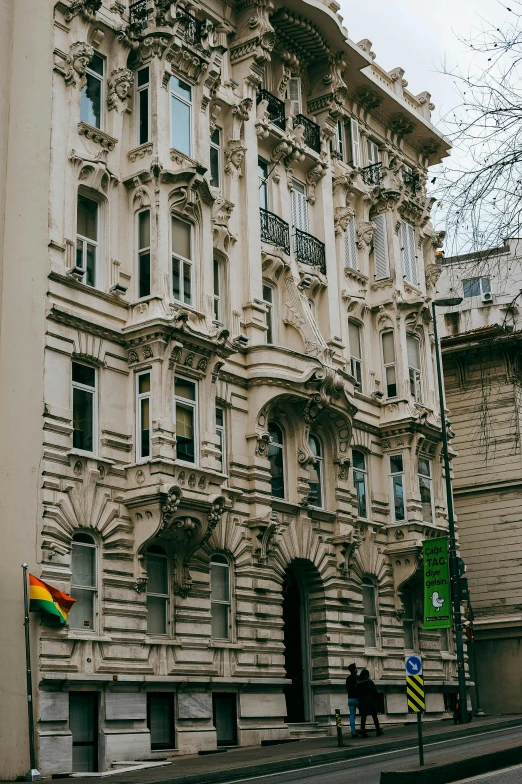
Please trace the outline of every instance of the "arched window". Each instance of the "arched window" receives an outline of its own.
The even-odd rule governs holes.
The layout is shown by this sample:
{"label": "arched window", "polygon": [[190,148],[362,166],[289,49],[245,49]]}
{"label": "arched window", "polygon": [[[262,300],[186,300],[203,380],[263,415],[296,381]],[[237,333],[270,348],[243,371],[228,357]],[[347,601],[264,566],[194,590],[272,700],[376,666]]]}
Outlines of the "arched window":
{"label": "arched window", "polygon": [[215,639],[230,639],[231,607],[230,576],[230,565],[226,557],[220,554],[214,554],[211,559],[211,637]]}
{"label": "arched window", "polygon": [[168,558],[163,547],[152,545],[148,548],[146,558],[147,582],[147,595],[146,599],[147,617],[147,634],[166,635],[168,626],[169,584],[168,575]]}
{"label": "arched window", "polygon": [[358,514],[359,518],[367,519],[368,514],[367,491],[367,482],[368,478],[365,454],[359,451],[354,450],[352,453],[353,475],[353,480],[357,498]]}
{"label": "arched window", "polygon": [[373,648],[377,647],[377,641],[378,637],[377,632],[378,624],[377,613],[376,588],[374,583],[371,578],[365,578],[362,582],[362,595],[363,603],[364,625],[365,648]]}
{"label": "arched window", "polygon": [[93,537],[86,533],[78,533],[73,536],[71,563],[72,578],[71,583],[71,595],[76,601],[71,609],[68,619],[71,628],[93,630],[95,622],[95,604],[97,592],[96,545]]}
{"label": "arched window", "polygon": [[273,497],[280,498],[285,498],[284,473],[284,453],[283,455],[284,446],[283,431],[276,423],[272,422],[268,424],[268,430],[270,437],[270,441],[268,449],[268,458],[270,462],[271,486],[271,493]]}
{"label": "arched window", "polygon": [[310,477],[309,484],[309,502],[313,507],[323,508],[323,457],[320,440],[314,435],[310,433],[309,440],[309,447],[315,459],[309,468]]}

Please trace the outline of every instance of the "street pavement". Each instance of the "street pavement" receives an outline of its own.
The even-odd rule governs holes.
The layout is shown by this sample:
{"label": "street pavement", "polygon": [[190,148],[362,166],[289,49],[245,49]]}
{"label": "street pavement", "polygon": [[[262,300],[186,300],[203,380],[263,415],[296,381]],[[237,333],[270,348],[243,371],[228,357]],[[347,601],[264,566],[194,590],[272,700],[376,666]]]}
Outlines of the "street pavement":
{"label": "street pavement", "polygon": [[522,765],[519,765],[500,771],[488,773],[477,777],[464,779],[454,783],[455,784],[520,784],[522,781]]}

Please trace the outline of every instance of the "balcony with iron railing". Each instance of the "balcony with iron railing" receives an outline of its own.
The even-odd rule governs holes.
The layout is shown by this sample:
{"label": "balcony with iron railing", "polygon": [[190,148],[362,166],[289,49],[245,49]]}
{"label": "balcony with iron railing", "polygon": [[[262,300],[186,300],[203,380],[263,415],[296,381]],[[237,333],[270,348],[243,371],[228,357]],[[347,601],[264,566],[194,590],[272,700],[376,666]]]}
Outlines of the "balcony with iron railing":
{"label": "balcony with iron railing", "polygon": [[263,100],[268,101],[267,111],[271,122],[282,130],[284,131],[286,127],[286,122],[285,103],[264,89],[259,89],[257,93],[257,105]]}
{"label": "balcony with iron railing", "polygon": [[148,0],[139,0],[133,3],[129,7],[129,20],[131,25],[137,30],[144,30],[148,25],[149,7]]}
{"label": "balcony with iron railing", "polygon": [[185,10],[178,7],[176,11],[176,17],[180,22],[184,30],[184,35],[185,41],[193,46],[197,46],[201,43],[202,33],[202,22],[199,20],[192,14]]}
{"label": "balcony with iron railing", "polygon": [[380,184],[382,180],[382,163],[380,162],[366,167],[361,170],[363,180],[366,185],[375,186]]}
{"label": "balcony with iron railing", "polygon": [[298,261],[306,265],[318,267],[323,274],[326,274],[325,244],[313,236],[295,227],[294,240],[294,244],[295,254]]}
{"label": "balcony with iron railing", "polygon": [[261,232],[261,240],[269,244],[282,248],[287,255],[290,254],[290,236],[289,225],[278,216],[271,212],[261,208],[260,210]]}
{"label": "balcony with iron railing", "polygon": [[297,114],[294,119],[294,128],[298,125],[303,125],[304,127],[303,140],[308,147],[318,153],[320,153],[321,149],[320,127],[314,122],[310,120],[305,116],[301,114]]}

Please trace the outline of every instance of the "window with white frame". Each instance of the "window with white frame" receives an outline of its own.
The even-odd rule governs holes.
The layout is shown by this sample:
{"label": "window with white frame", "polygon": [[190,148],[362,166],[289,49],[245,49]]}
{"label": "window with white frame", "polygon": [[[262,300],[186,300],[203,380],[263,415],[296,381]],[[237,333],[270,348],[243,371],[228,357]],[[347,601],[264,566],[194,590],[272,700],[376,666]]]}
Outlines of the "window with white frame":
{"label": "window with white frame", "polygon": [[345,159],[345,133],[344,120],[338,120],[336,127],[335,146],[335,150],[338,154],[342,161]]}
{"label": "window with white frame", "polygon": [[287,98],[291,103],[291,113],[294,117],[301,113],[301,81],[299,77],[291,77],[288,84],[287,91]]}
{"label": "window with white frame", "polygon": [[364,578],[362,584],[363,613],[364,617],[364,635],[366,648],[376,648],[378,639],[378,618],[377,613],[376,590],[375,584],[371,578]]}
{"label": "window with white frame", "polygon": [[373,242],[373,263],[374,267],[373,271],[375,280],[387,279],[390,275],[387,237],[386,214],[380,213],[371,218],[374,225]]}
{"label": "window with white frame", "polygon": [[231,635],[231,600],[230,577],[230,565],[226,557],[220,554],[214,554],[211,559],[211,637],[215,639],[222,639],[229,640]]}
{"label": "window with white frame", "polygon": [[368,475],[366,461],[366,457],[364,453],[354,449],[352,453],[353,480],[357,501],[357,509],[358,517],[364,519],[368,519]]}
{"label": "window with white frame", "polygon": [[147,627],[147,633],[157,635],[168,635],[169,581],[168,558],[164,548],[152,544],[148,549],[146,555],[147,584],[146,593]]}
{"label": "window with white frame", "polygon": [[408,333],[406,337],[410,392],[413,399],[417,402],[421,402],[422,398],[422,379],[420,349],[420,342],[418,338],[412,334]]}
{"label": "window with white frame", "polygon": [[198,436],[198,415],[197,386],[195,382],[181,377],[175,377],[175,412],[177,459],[189,463],[195,464],[198,460],[197,440]]}
{"label": "window with white frame", "polygon": [[137,460],[149,458],[151,454],[151,433],[150,429],[151,417],[151,373],[149,371],[137,374],[136,380],[137,406]]}
{"label": "window with white frame", "polygon": [[399,454],[389,456],[390,474],[390,489],[391,503],[392,521],[399,522],[405,521],[406,517],[403,456]]}
{"label": "window with white frame", "polygon": [[71,596],[76,600],[71,609],[68,618],[68,623],[72,629],[83,629],[94,630],[96,610],[95,605],[97,594],[97,566],[96,562],[97,550],[95,540],[89,533],[77,533],[73,535],[71,555]]}
{"label": "window with white frame", "polygon": [[350,357],[350,373],[356,380],[356,385],[360,391],[362,391],[363,385],[362,360],[361,327],[352,321],[349,321],[348,325]]}
{"label": "window with white frame", "polygon": [[308,233],[308,205],[306,197],[306,186],[299,181],[293,180],[291,192],[292,204],[292,210],[293,228]]}
{"label": "window with white frame", "polygon": [[351,163],[354,168],[359,168],[361,165],[361,154],[360,131],[358,122],[352,118],[349,124],[350,136],[351,156],[352,158]]}
{"label": "window with white frame", "polygon": [[95,53],[85,71],[85,77],[86,81],[81,93],[80,120],[94,127],[101,129],[103,125],[104,83],[104,59]]}
{"label": "window with white frame", "polygon": [[380,159],[379,156],[379,149],[377,145],[371,140],[367,139],[367,166],[378,164]]}
{"label": "window with white frame", "polygon": [[323,498],[323,468],[324,464],[321,443],[315,434],[310,434],[309,439],[309,446],[315,460],[309,465],[309,493],[308,498],[310,505],[319,508],[324,507]]}
{"label": "window with white frame", "polygon": [[258,172],[259,186],[260,204],[260,208],[267,211],[269,207],[268,190],[268,184],[269,166],[267,162],[261,159],[258,159]]}
{"label": "window with white frame", "polygon": [[384,368],[386,391],[386,398],[392,398],[397,396],[397,385],[396,362],[395,353],[394,334],[393,330],[382,333],[382,347]]}
{"label": "window with white frame", "polygon": [[216,434],[219,440],[219,449],[220,453],[219,464],[219,469],[222,473],[226,473],[226,441],[225,418],[225,412],[223,408],[217,406],[215,410],[216,420]]}
{"label": "window with white frame", "polygon": [[463,298],[469,298],[491,293],[491,282],[489,277],[477,277],[473,278],[465,279],[462,281],[463,287]]}
{"label": "window with white frame", "polygon": [[150,210],[146,209],[137,213],[138,233],[138,298],[149,296],[151,292],[151,267],[150,262],[151,258],[150,247],[151,234],[150,229]]}
{"label": "window with white frame", "polygon": [[415,227],[406,222],[401,222],[400,227],[401,254],[403,274],[405,280],[415,286],[419,285],[417,265],[417,258],[415,238]]}
{"label": "window with white frame", "polygon": [[187,305],[193,305],[192,258],[192,234],[191,225],[173,215],[171,223],[172,247],[172,287],[174,299]]}
{"label": "window with white frame", "polygon": [[268,457],[270,464],[270,472],[271,496],[278,498],[285,498],[284,458],[284,438],[282,430],[276,422],[270,422],[268,425],[269,440],[268,451]]}
{"label": "window with white frame", "polygon": [[273,287],[267,284],[263,284],[263,301],[266,307],[266,327],[267,325],[266,340],[267,344],[271,345],[275,344],[276,336],[275,337],[274,304],[274,291]]}
{"label": "window with white frame", "polygon": [[210,138],[210,184],[214,187],[219,188],[221,184],[221,131],[219,128],[215,128]]}
{"label": "window with white frame", "polygon": [[213,261],[213,311],[214,321],[215,321],[223,325],[224,321],[223,281],[224,275],[224,269],[223,264],[220,259],[214,258]]}
{"label": "window with white frame", "polygon": [[84,271],[83,282],[90,286],[95,287],[97,283],[98,271],[97,271],[99,251],[99,206],[98,202],[79,193],[77,199],[77,228],[76,251],[76,266]]}
{"label": "window with white frame", "polygon": [[148,65],[137,71],[136,88],[136,103],[137,107],[136,120],[137,140],[138,146],[149,141],[150,137],[150,70]]}
{"label": "window with white frame", "polygon": [[92,453],[95,449],[97,409],[96,390],[96,371],[93,367],[72,361],[72,399],[73,421],[73,448]]}
{"label": "window with white frame", "polygon": [[405,650],[411,651],[415,650],[415,622],[414,595],[412,589],[408,586],[402,587],[401,596],[404,612],[402,619],[404,638],[404,646]]}
{"label": "window with white frame", "polygon": [[170,81],[171,103],[171,147],[188,156],[192,155],[192,89],[190,85],[180,79],[176,76],[172,76]]}
{"label": "window with white frame", "polygon": [[433,523],[434,517],[433,479],[432,478],[432,462],[424,457],[419,457],[418,464],[419,490],[421,499],[422,513],[423,520],[428,523]]}
{"label": "window with white frame", "polygon": [[351,215],[348,219],[345,234],[345,267],[353,270],[358,271],[358,256],[356,232],[356,227],[355,216]]}

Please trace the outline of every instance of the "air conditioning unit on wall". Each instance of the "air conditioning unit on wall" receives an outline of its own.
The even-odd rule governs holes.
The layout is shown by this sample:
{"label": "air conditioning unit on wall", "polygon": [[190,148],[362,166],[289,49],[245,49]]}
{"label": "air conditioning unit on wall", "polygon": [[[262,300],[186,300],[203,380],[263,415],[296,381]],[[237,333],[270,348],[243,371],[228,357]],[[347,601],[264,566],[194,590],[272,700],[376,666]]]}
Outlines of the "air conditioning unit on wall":
{"label": "air conditioning unit on wall", "polygon": [[493,294],[490,292],[486,292],[482,293],[481,298],[482,303],[487,304],[492,304],[493,302]]}

